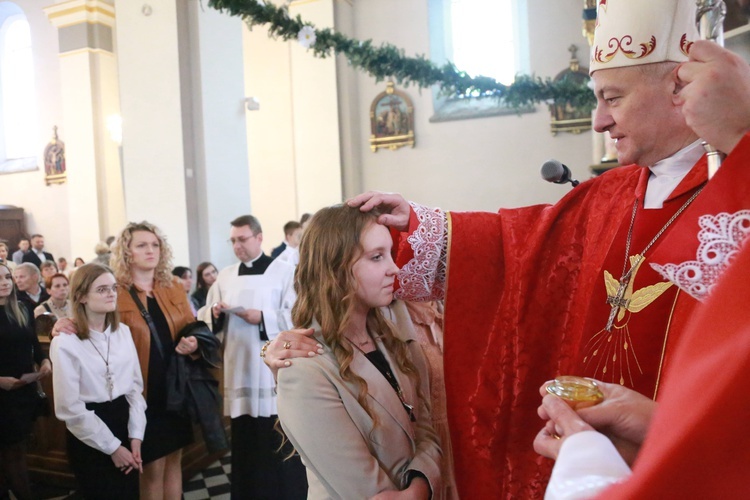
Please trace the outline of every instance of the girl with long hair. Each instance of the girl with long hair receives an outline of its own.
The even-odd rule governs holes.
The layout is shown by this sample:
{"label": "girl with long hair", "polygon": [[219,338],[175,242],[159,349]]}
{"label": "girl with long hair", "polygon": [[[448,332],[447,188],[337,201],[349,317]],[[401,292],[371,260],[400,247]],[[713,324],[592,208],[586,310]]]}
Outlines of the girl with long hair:
{"label": "girl with long hair", "polygon": [[206,300],[208,291],[218,277],[218,270],[211,262],[202,262],[197,266],[196,273],[196,287],[191,297],[192,302],[196,310],[198,310],[206,305]]}
{"label": "girl with long hair", "polygon": [[[34,321],[33,316],[25,304],[18,301],[11,271],[7,264],[0,264],[0,499],[10,489],[19,500],[26,500],[32,497],[26,458],[26,440],[31,431],[36,416],[37,394],[36,381],[51,373],[51,364],[42,350],[34,330]],[[39,366],[39,371],[35,372],[35,364]]]}
{"label": "girl with long hair", "polygon": [[72,313],[77,325],[77,335],[61,335],[52,339],[50,354],[56,370],[53,379],[56,417],[66,423],[68,458],[83,497],[89,499],[137,499],[139,495],[139,474],[142,470],[141,447],[146,426],[146,403],[143,396],[143,381],[135,347],[129,328],[120,322],[117,310],[118,287],[114,276],[109,268],[96,262],[81,266],[76,272],[71,283]]}
{"label": "girl with long hair", "polygon": [[440,473],[441,454],[437,436],[430,423],[429,406],[426,402],[426,364],[419,345],[414,341],[404,342],[394,334],[394,326],[385,319],[380,309],[391,304],[397,267],[391,257],[391,238],[387,228],[376,223],[376,215],[345,206],[334,206],[319,211],[312,219],[303,237],[295,282],[298,298],[293,309],[293,322],[297,328],[313,328],[315,339],[324,346],[324,354],[308,358],[297,358],[292,365],[278,372],[278,409],[281,426],[308,469],[309,498],[377,498],[378,494],[392,498],[439,498],[441,494]]}

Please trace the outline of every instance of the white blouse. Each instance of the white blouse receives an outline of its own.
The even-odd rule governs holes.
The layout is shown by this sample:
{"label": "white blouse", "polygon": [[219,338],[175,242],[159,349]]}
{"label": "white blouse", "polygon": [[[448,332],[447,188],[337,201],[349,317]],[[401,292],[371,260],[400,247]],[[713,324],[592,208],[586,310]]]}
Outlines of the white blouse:
{"label": "white blouse", "polygon": [[[137,354],[130,330],[126,325],[120,323],[119,328],[112,333],[108,326],[104,333],[91,330],[89,339],[81,340],[76,335],[62,334],[51,340],[50,355],[53,366],[53,381],[55,414],[58,419],[65,422],[68,430],[80,441],[108,455],[114,453],[121,444],[102,420],[92,411],[86,409],[85,404],[106,402],[124,395],[129,403],[128,435],[132,439],[143,439],[146,425],[146,404],[143,394],[143,380]],[[113,381],[111,398],[105,374],[108,345],[107,337],[110,337],[109,356],[109,366]]]}

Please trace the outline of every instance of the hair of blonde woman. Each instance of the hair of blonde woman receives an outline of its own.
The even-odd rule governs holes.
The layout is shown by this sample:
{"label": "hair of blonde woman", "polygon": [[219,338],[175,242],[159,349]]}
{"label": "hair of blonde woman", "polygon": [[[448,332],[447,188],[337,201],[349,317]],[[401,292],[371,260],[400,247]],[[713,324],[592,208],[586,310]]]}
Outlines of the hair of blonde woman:
{"label": "hair of blonde woman", "polygon": [[8,265],[2,263],[0,266],[0,273],[3,267],[11,276],[14,286],[11,287],[11,291],[3,307],[9,320],[24,328],[29,322],[29,318],[26,309],[20,305],[17,296],[15,282],[12,271]]}
{"label": "hair of blonde woman", "polygon": [[48,291],[52,288],[52,284],[55,278],[61,278],[64,279],[69,285],[70,283],[70,279],[64,274],[59,272],[46,278],[45,279],[45,287]]}
{"label": "hair of blonde woman", "polygon": [[135,232],[144,231],[154,234],[160,242],[160,258],[155,270],[154,281],[164,287],[172,287],[173,279],[171,272],[172,267],[172,251],[166,238],[156,226],[146,221],[137,223],[130,222],[121,232],[114,246],[110,263],[119,284],[128,288],[133,284],[131,268],[132,262],[132,254],[130,247]]}
{"label": "hair of blonde woman", "polygon": [[[76,335],[82,340],[89,338],[89,330],[88,317],[86,313],[86,304],[80,301],[92,291],[92,283],[101,276],[108,273],[115,275],[110,268],[104,265],[96,263],[89,263],[78,268],[72,278],[70,285],[70,295],[72,315],[77,327],[77,331]],[[119,327],[119,314],[116,309],[106,314],[105,319],[105,327],[109,326],[113,332]]]}
{"label": "hair of blonde woman", "polygon": [[[378,213],[363,213],[359,209],[340,204],[319,210],[312,218],[304,233],[300,246],[300,260],[295,277],[295,287],[298,297],[292,311],[293,322],[297,327],[308,328],[315,319],[320,325],[324,341],[331,349],[339,365],[339,372],[343,380],[355,383],[358,388],[358,401],[371,417],[375,418],[367,402],[367,382],[353,371],[350,366],[353,359],[353,346],[344,339],[355,304],[356,281],[351,268],[364,252],[360,240],[364,230],[376,222]],[[378,335],[396,363],[399,370],[408,375],[416,387],[419,387],[419,377],[415,365],[409,360],[406,344],[394,336],[393,327],[384,317],[378,308],[372,308],[368,313],[366,322],[368,331]]]}

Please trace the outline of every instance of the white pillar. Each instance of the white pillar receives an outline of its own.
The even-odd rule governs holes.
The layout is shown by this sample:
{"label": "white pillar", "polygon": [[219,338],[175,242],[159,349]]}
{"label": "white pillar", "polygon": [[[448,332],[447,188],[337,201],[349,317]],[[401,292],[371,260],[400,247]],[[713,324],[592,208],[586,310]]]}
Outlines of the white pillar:
{"label": "white pillar", "polygon": [[194,266],[201,260],[210,260],[220,268],[236,260],[227,241],[230,227],[229,222],[238,216],[251,213],[250,184],[246,127],[243,55],[243,21],[208,7],[192,0],[180,0],[179,4],[187,13],[187,39],[180,47],[190,46],[190,57],[182,59],[188,67],[183,73],[183,90],[189,90],[189,99],[183,100],[185,115],[192,118],[184,124],[193,132],[186,138],[187,152],[194,175],[188,177],[188,192],[195,195],[188,198],[188,208],[191,219],[190,229],[192,254],[202,256],[192,261]]}
{"label": "white pillar", "polygon": [[72,255],[92,255],[95,244],[121,229],[125,219],[118,146],[107,133],[107,118],[119,113],[116,60],[113,51],[114,8],[110,3],[100,0],[69,0],[43,9],[51,22],[58,29],[60,57],[61,91],[68,171],[68,193]]}
{"label": "white pillar", "polygon": [[122,115],[122,149],[126,213],[129,221],[147,220],[155,224],[166,234],[174,252],[174,262],[183,265],[189,261],[188,234],[188,219],[186,203],[180,82],[177,15],[175,0],[149,0],[149,2],[121,1],[117,2],[117,43]]}

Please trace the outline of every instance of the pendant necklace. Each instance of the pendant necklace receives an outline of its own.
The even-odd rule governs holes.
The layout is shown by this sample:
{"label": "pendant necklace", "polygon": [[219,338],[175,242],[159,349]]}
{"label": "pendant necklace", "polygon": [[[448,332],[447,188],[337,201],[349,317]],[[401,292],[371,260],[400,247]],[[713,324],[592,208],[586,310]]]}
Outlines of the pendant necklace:
{"label": "pendant necklace", "polygon": [[619,281],[619,285],[615,294],[607,296],[607,303],[612,307],[609,316],[605,329],[607,332],[611,332],[615,319],[620,308],[628,308],[630,300],[625,298],[627,289],[634,272],[639,266],[646,253],[676,219],[697,197],[705,186],[705,181],[676,212],[672,216],[640,253],[634,256],[629,271],[627,267],[629,260],[630,247],[639,200],[637,197],[634,203],[626,243],[625,257],[622,275]]}
{"label": "pendant necklace", "polygon": [[[414,406],[408,403],[398,381],[383,356],[383,361],[386,363],[382,370],[378,368],[376,364],[369,356],[368,359],[382,373],[389,384],[394,390],[409,418],[411,422],[416,422],[416,416],[414,412]],[[369,341],[369,335],[368,340],[362,343],[354,342],[346,337],[344,337],[367,357],[367,353],[364,352],[361,347],[365,346]]]}
{"label": "pendant necklace", "polygon": [[105,386],[108,392],[109,396],[109,400],[112,401],[113,392],[114,388],[114,381],[110,369],[109,362],[110,346],[111,332],[107,337],[107,354],[106,359],[102,354],[90,338],[88,339],[98,354],[104,362],[106,367],[105,378]]}

